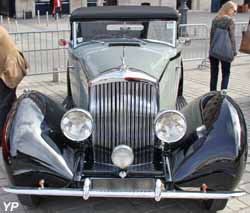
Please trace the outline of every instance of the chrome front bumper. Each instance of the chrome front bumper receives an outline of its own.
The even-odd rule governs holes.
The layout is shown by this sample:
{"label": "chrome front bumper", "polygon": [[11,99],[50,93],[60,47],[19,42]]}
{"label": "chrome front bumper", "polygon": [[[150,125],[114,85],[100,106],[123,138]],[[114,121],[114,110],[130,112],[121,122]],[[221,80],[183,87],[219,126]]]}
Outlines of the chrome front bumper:
{"label": "chrome front bumper", "polygon": [[162,191],[162,183],[158,178],[155,185],[155,191],[145,191],[147,192],[139,191],[134,192],[116,191],[99,191],[90,189],[91,180],[87,178],[82,189],[64,188],[66,189],[42,188],[17,187],[2,187],[5,192],[16,194],[30,195],[53,196],[66,196],[83,197],[84,200],[86,200],[90,197],[96,197],[119,198],[153,198],[157,201],[168,198],[177,199],[205,199],[203,200],[210,199],[227,199],[242,196],[246,194],[245,192],[196,192],[174,191]]}

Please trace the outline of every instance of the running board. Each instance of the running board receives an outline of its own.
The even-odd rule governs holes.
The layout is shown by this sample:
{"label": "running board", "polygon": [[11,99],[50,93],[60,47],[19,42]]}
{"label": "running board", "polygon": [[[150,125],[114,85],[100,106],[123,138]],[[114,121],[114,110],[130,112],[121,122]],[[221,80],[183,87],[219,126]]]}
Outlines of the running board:
{"label": "running board", "polygon": [[210,199],[226,199],[243,196],[247,193],[243,192],[196,192],[174,191],[162,191],[162,182],[158,179],[155,186],[155,191],[147,191],[143,192],[143,191],[139,192],[139,191],[134,192],[116,191],[98,191],[90,189],[91,181],[87,178],[82,189],[67,188],[63,189],[45,188],[16,187],[2,187],[5,192],[16,194],[30,195],[51,196],[64,196],[83,197],[84,200],[86,200],[90,197],[94,197],[117,198],[153,198],[157,201],[160,201],[162,199],[169,199],[167,198],[176,199],[205,199],[203,200]]}

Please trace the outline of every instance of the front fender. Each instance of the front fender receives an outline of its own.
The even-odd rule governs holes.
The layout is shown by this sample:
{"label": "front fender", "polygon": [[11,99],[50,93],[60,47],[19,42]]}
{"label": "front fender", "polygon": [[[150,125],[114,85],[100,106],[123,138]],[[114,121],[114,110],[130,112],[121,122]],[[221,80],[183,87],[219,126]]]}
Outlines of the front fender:
{"label": "front fender", "polygon": [[18,180],[22,177],[28,181],[30,174],[36,173],[43,177],[43,173],[50,176],[56,176],[63,180],[71,180],[73,176],[72,169],[73,159],[67,156],[74,156],[72,155],[66,154],[71,151],[67,145],[67,140],[60,131],[60,120],[64,113],[64,109],[47,97],[37,92],[30,92],[30,93],[22,95],[17,101],[11,111],[9,117],[5,139],[6,139],[7,146],[3,146],[3,155],[5,162],[6,169],[11,180],[14,180],[14,184],[18,186]]}
{"label": "front fender", "polygon": [[[187,137],[183,142],[188,144],[185,145],[174,154],[177,156],[182,156],[182,160],[174,164],[174,176],[175,182],[181,185],[189,186],[191,185],[201,186],[202,183],[206,183],[210,188],[215,189],[232,190],[239,182],[245,168],[247,156],[247,133],[245,121],[242,113],[235,101],[228,96],[217,93],[210,93],[192,102],[192,107],[189,106],[185,109],[183,111],[187,118],[193,120],[186,122],[190,125]],[[207,128],[199,138],[195,129],[203,124]],[[196,118],[192,118],[191,114],[196,114]]]}

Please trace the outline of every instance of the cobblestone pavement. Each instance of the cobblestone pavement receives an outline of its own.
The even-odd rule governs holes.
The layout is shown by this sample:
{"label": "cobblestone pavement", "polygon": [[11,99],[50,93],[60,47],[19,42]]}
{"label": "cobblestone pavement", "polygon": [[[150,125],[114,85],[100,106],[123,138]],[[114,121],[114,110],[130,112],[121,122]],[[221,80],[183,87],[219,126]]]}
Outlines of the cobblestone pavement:
{"label": "cobblestone pavement", "polygon": [[[21,205],[15,210],[13,212],[21,213],[25,212],[29,213],[34,212],[58,212],[62,213],[79,212],[86,212],[90,213],[95,212],[99,213],[106,212],[110,213],[115,212],[119,213],[128,212],[133,213],[144,212],[148,213],[165,212],[204,212],[201,208],[201,203],[197,201],[183,200],[164,200],[158,203],[151,200],[127,199],[98,199],[89,199],[87,202],[79,198],[60,198],[46,198],[44,202],[40,205],[38,209],[30,209]],[[240,105],[245,115],[249,134],[250,136],[250,89],[249,85],[250,73],[249,57],[237,59],[232,68],[229,93]],[[66,90],[66,86],[65,73],[61,74],[61,79],[60,83],[52,83],[52,75],[27,77],[19,87],[18,94],[20,94],[24,88],[29,88],[38,90],[54,98],[59,102],[61,102],[65,96]],[[208,91],[209,75],[208,68],[201,71],[194,68],[198,65],[190,62],[185,64],[185,82],[184,86],[185,90],[185,96],[189,102],[190,101],[195,98]],[[241,182],[238,187],[239,190],[244,190],[248,194],[238,199],[233,199],[229,201],[227,207],[221,212],[225,213],[232,212],[240,212],[245,213],[250,212],[250,156],[249,156],[246,170]],[[17,201],[17,197],[15,195],[7,194],[0,189],[0,212],[4,212],[4,202]],[[0,159],[0,186],[8,185],[4,169],[2,159]]]}

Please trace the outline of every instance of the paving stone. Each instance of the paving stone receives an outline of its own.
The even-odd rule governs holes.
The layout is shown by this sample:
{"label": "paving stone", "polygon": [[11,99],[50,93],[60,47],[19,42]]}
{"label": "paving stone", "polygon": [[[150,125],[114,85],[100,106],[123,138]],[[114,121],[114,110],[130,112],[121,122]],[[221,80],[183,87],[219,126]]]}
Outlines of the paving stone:
{"label": "paving stone", "polygon": [[[81,198],[69,197],[49,197],[44,199],[43,199],[40,205],[39,204],[39,209],[42,209],[47,211],[58,212],[65,210],[74,208],[75,209],[84,210],[88,210],[92,208],[92,202],[88,202],[92,199],[85,201]],[[28,208],[27,210],[29,210]]]}
{"label": "paving stone", "polygon": [[93,210],[99,212],[99,211],[103,211],[103,209],[109,209],[110,212],[112,210],[127,209],[127,211],[130,211],[134,209],[134,206],[129,201],[129,199],[102,199],[102,201],[97,203],[98,204],[92,204],[92,206]]}
{"label": "paving stone", "polygon": [[243,209],[237,212],[240,213],[250,213],[250,207]]}
{"label": "paving stone", "polygon": [[28,209],[24,207],[24,211],[27,213],[52,213],[56,212],[52,210],[39,209],[35,209],[29,208]]}
{"label": "paving stone", "polygon": [[191,200],[185,199],[187,200],[177,200],[177,204],[179,205],[188,212],[206,212],[206,211],[203,207],[202,201],[195,200]]}
{"label": "paving stone", "polygon": [[179,201],[171,199],[168,199],[162,200],[159,202],[154,202],[156,201],[149,199],[151,200],[143,199],[131,199],[130,201],[133,207],[134,208],[141,212],[147,211],[153,209],[159,209],[168,207],[175,206],[179,203]]}
{"label": "paving stone", "polygon": [[[89,213],[96,212],[94,210],[90,209],[85,209],[73,208],[71,209],[67,209],[59,211],[55,211],[55,213],[60,213],[58,212],[63,213]],[[116,212],[119,213],[119,211]]]}
{"label": "paving stone", "polygon": [[[246,167],[246,171],[250,173],[250,163],[247,163]],[[248,158],[249,160],[249,157]]]}
{"label": "paving stone", "polygon": [[248,193],[250,193],[250,183],[246,183],[248,184],[244,184],[239,187],[241,189],[247,192]]}
{"label": "paving stone", "polygon": [[247,205],[250,205],[250,194],[248,194],[246,195],[238,198],[238,200],[239,200]]}
{"label": "paving stone", "polygon": [[[172,213],[172,212],[177,213],[187,213],[188,211],[184,209],[181,209],[177,206],[171,206],[173,207],[168,207],[164,208],[159,211],[159,209],[155,209],[146,211],[143,213],[159,213],[164,212],[169,213],[167,212]],[[199,213],[201,212],[196,212]],[[195,213],[195,211],[193,212]]]}
{"label": "paving stone", "polygon": [[245,172],[243,175],[242,180],[241,180],[239,185],[246,184],[246,183],[250,183],[250,173],[249,172]]}
{"label": "paving stone", "polygon": [[231,209],[227,207],[226,208],[220,211],[216,211],[219,213],[233,213],[236,212]]}
{"label": "paving stone", "polygon": [[234,211],[238,211],[240,210],[248,207],[247,204],[246,204],[242,202],[237,199],[230,199],[228,202],[227,207],[232,210]]}

